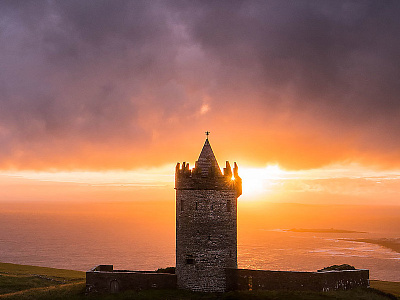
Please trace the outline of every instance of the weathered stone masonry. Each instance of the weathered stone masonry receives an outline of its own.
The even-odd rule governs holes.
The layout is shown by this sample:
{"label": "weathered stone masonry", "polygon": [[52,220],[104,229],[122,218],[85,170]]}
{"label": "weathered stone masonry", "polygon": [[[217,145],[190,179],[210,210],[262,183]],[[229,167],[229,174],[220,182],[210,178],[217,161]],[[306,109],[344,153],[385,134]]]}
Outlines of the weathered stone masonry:
{"label": "weathered stone masonry", "polygon": [[212,292],[222,292],[226,290],[226,268],[237,268],[237,198],[241,193],[241,179],[238,175],[238,168],[235,162],[233,173],[228,161],[222,175],[207,138],[194,169],[190,170],[189,165],[184,162],[181,169],[179,162],[176,168],[176,269],[178,287],[195,291]]}
{"label": "weathered stone masonry", "polygon": [[348,270],[334,271],[312,272],[280,271],[252,270],[242,269],[227,269],[227,290],[284,290],[307,291],[320,291],[346,290],[358,287],[369,287],[369,270]]}
{"label": "weathered stone masonry", "polygon": [[112,265],[99,265],[86,272],[86,292],[91,293],[101,293],[105,292],[112,293],[117,293],[121,291],[128,290],[157,289],[176,289],[176,275],[174,274],[158,273],[154,271],[140,271],[118,270],[114,270]]}
{"label": "weathered stone masonry", "polygon": [[[346,290],[358,287],[369,287],[369,270],[353,270],[310,272],[272,271],[237,269],[226,269],[225,277],[226,279],[226,290],[282,290],[305,291],[319,291]],[[163,289],[173,289],[177,288],[177,276],[174,274],[158,273],[153,271],[141,271],[113,270],[113,265],[100,265],[86,272],[86,291],[91,293],[98,292],[105,292],[114,293],[126,290]]]}

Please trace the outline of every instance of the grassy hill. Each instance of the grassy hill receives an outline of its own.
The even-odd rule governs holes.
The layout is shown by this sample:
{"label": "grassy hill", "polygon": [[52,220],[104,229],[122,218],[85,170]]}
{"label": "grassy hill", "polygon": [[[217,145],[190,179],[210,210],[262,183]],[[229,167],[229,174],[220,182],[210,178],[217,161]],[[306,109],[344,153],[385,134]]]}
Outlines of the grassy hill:
{"label": "grassy hill", "polygon": [[[63,291],[70,295],[74,292],[77,295],[85,288],[85,272],[69,270],[41,267],[4,263],[0,263],[0,299],[38,299],[47,295],[51,295],[55,293],[61,296]],[[63,299],[69,299],[68,297]]]}
{"label": "grassy hill", "polygon": [[64,280],[68,281],[81,280],[85,280],[85,272],[71,270],[59,269],[44,267],[32,266],[7,263],[0,263],[0,274],[4,275],[5,274],[18,276],[34,274],[45,276],[50,278]]}
{"label": "grassy hill", "polygon": [[371,288],[372,288],[388,293],[392,294],[399,298],[400,298],[400,282],[391,282],[385,281],[371,280],[370,283]]}
{"label": "grassy hill", "polygon": [[85,272],[39,267],[12,264],[4,263],[0,263],[0,300],[5,299],[39,299],[43,300],[52,299],[90,300],[94,299],[107,300],[135,299],[140,300],[213,300],[221,299],[226,300],[251,300],[272,299],[276,300],[283,299],[288,300],[292,299],[309,300],[350,299],[371,300],[397,299],[392,295],[400,296],[400,282],[371,281],[371,289],[360,289],[349,291],[342,291],[322,293],[312,292],[263,291],[252,292],[242,291],[231,292],[222,294],[195,293],[187,291],[177,290],[152,290],[136,292],[137,291],[128,291],[115,295],[93,295],[85,296]]}

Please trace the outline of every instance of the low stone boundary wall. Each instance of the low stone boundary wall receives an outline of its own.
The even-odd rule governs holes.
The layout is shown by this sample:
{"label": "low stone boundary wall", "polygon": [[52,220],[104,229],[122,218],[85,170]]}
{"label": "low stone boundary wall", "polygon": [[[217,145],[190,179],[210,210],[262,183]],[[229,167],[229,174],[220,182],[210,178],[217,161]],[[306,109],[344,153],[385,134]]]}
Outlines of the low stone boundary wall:
{"label": "low stone boundary wall", "polygon": [[[255,270],[243,269],[226,269],[226,284],[227,290],[264,290],[321,291],[344,290],[352,289],[358,287],[369,287],[369,270],[353,270],[310,272],[278,271]],[[86,272],[86,292],[115,293],[125,290],[166,289],[173,289],[177,288],[177,278],[175,274],[163,273],[158,273],[154,271],[141,271],[113,270],[113,265],[100,265]]]}
{"label": "low stone boundary wall", "polygon": [[86,293],[101,292],[116,293],[120,291],[127,290],[159,289],[175,289],[177,285],[176,282],[176,274],[159,273],[152,271],[139,271],[117,270],[113,270],[113,265],[100,265],[86,272]]}
{"label": "low stone boundary wall", "polygon": [[292,290],[301,291],[305,290],[318,291],[345,290],[357,287],[369,287],[369,270],[351,270],[335,271],[313,272],[276,271],[253,270],[243,269],[227,269],[227,290]]}

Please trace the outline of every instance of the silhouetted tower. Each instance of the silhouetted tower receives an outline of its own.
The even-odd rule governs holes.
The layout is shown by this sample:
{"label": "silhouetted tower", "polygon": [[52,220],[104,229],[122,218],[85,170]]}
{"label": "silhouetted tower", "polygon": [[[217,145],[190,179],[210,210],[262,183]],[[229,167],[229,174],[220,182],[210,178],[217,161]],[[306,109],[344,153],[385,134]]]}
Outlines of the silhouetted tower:
{"label": "silhouetted tower", "polygon": [[230,268],[237,268],[237,198],[242,194],[242,181],[238,174],[238,167],[234,162],[233,174],[228,160],[222,174],[209,142],[207,133],[207,138],[194,168],[191,170],[188,163],[183,162],[182,167],[179,162],[176,167],[175,179],[176,199],[176,270],[178,287],[195,291],[212,292],[222,292],[226,290],[226,276],[225,269]]}

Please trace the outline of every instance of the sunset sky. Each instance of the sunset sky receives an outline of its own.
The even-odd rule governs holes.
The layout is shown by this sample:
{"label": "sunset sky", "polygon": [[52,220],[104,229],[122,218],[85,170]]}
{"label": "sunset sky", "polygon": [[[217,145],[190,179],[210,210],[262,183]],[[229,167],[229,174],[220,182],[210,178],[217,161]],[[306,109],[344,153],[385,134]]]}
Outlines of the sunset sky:
{"label": "sunset sky", "polygon": [[274,202],[377,204],[400,205],[400,1],[281,1],[0,1],[0,201],[49,200],[80,200],[113,201],[174,199],[174,167],[177,162],[187,161],[193,166],[204,142],[206,129],[211,131],[210,141],[220,165],[226,160],[237,162],[244,187],[243,201],[262,200]]}

